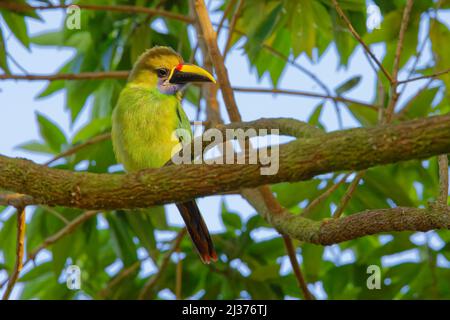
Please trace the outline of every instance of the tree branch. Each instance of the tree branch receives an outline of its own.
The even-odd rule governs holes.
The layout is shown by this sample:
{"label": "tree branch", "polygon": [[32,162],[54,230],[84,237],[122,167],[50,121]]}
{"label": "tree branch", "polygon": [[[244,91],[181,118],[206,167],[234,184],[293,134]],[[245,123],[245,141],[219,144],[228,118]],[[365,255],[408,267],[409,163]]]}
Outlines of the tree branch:
{"label": "tree branch", "polygon": [[[157,9],[138,6],[126,5],[102,5],[84,4],[80,4],[76,3],[75,5],[82,9],[98,11],[108,11],[112,12],[133,13],[140,13],[168,18],[185,22],[189,23],[193,22],[191,18],[187,16],[168,11]],[[8,9],[9,10],[19,12],[28,12],[34,10],[43,10],[62,9],[66,9],[74,4],[45,5],[39,6],[32,6],[27,4],[23,4],[11,2],[0,2],[0,8]]]}
{"label": "tree branch", "polygon": [[450,152],[450,115],[446,115],[370,128],[359,128],[333,132],[284,144],[279,147],[279,172],[275,175],[260,175],[261,164],[249,164],[245,165],[233,164],[226,165],[214,164],[182,165],[168,166],[158,169],[151,169],[129,174],[102,174],[75,172],[64,170],[48,168],[23,159],[15,159],[0,155],[0,188],[31,196],[36,204],[57,205],[87,209],[101,209],[138,208],[178,201],[185,201],[196,197],[231,191],[241,188],[255,187],[268,183],[306,180],[318,174],[336,171],[365,169],[372,166],[414,159],[421,159]]}
{"label": "tree branch", "polygon": [[327,94],[322,94],[311,92],[295,90],[281,89],[260,88],[242,87],[233,87],[234,92],[255,93],[269,93],[276,94],[297,95],[309,97],[328,99],[339,102],[357,104],[371,109],[377,112],[378,107],[368,103],[356,100],[346,98],[339,96],[334,96]]}
{"label": "tree branch", "polygon": [[16,256],[16,260],[14,268],[10,277],[8,281],[8,284],[1,300],[8,300],[11,293],[22,269],[24,264],[23,265],[24,247],[25,232],[26,224],[25,207],[17,208],[17,235]]}
{"label": "tree branch", "polygon": [[404,39],[408,24],[413,4],[413,0],[407,0],[407,2],[404,10],[399,34],[399,38],[396,49],[392,74],[391,89],[391,95],[383,120],[388,124],[392,119],[399,96],[399,92],[397,91],[398,85],[398,74],[400,65],[401,51],[402,53]]}
{"label": "tree branch", "polygon": [[156,274],[150,276],[148,280],[145,284],[140,293],[138,299],[141,300],[148,299],[150,294],[160,278],[164,273],[169,264],[170,259],[173,254],[179,247],[186,233],[186,228],[183,228],[177,235],[173,242],[173,244],[171,248],[164,256]]}
{"label": "tree branch", "polygon": [[447,154],[442,155],[438,156],[439,176],[439,190],[440,190],[438,199],[441,204],[443,205],[447,205],[448,199],[449,186],[448,175],[449,174],[448,167],[449,163],[448,162],[448,158]]}
{"label": "tree branch", "polygon": [[88,80],[111,79],[125,79],[129,76],[129,71],[109,71],[105,72],[84,72],[76,74],[64,74],[42,75],[32,75],[28,74],[24,75],[12,74],[0,74],[0,80],[10,80],[8,79],[17,80],[40,81],[44,81],[46,80],[50,81],[65,80]]}
{"label": "tree branch", "polygon": [[303,296],[305,300],[312,300],[314,299],[307,287],[307,284],[302,273],[296,256],[295,249],[293,245],[292,240],[289,236],[283,235],[282,237],[286,248],[287,250],[290,261],[300,289],[301,289]]}
{"label": "tree branch", "polygon": [[407,83],[414,81],[422,80],[424,79],[435,78],[442,75],[446,74],[450,72],[450,67],[449,69],[443,70],[430,75],[425,75],[407,79],[399,81],[398,80],[398,84],[402,84]]}
{"label": "tree branch", "polygon": [[[291,216],[285,213],[282,208],[271,202],[271,191],[264,195],[260,189],[254,190],[245,189],[269,183],[306,180],[318,174],[346,170],[361,170],[378,165],[413,159],[421,159],[450,152],[450,115],[446,115],[365,129],[361,128],[334,132],[291,142],[280,146],[279,171],[277,175],[260,175],[260,165],[209,165],[205,164],[169,166],[158,169],[151,169],[129,174],[98,174],[77,172],[48,168],[23,159],[16,159],[0,156],[0,188],[29,195],[33,198],[36,204],[56,205],[89,209],[99,209],[139,208],[172,202],[184,201],[198,197],[241,189],[242,193],[261,214],[281,232],[300,240],[325,244],[343,241],[378,232],[409,230],[424,230],[428,228],[444,228],[448,226],[446,209],[438,214],[436,210],[403,208],[398,217],[393,218],[392,212],[397,213],[399,209],[375,210],[322,223],[298,216]],[[361,223],[361,227],[353,226],[349,225],[353,221]],[[406,219],[403,226],[398,219]]]}
{"label": "tree branch", "polygon": [[364,49],[377,65],[389,81],[391,84],[393,80],[391,76],[381,63],[371,51],[367,44],[366,44],[358,33],[354,28],[351,22],[347,16],[345,14],[337,1],[338,0],[332,0],[336,10],[341,18],[345,21],[349,30],[358,42],[362,45]]}

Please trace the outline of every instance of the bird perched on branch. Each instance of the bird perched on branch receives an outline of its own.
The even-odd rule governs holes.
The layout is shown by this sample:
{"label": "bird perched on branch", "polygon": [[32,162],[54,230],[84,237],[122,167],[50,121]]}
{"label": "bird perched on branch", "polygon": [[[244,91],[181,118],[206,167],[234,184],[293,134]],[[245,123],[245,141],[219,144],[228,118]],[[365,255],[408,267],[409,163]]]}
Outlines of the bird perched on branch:
{"label": "bird perched on branch", "polygon": [[[123,164],[126,171],[131,172],[149,168],[156,168],[161,167],[168,163],[173,155],[174,150],[180,150],[183,142],[183,136],[177,136],[177,130],[182,129],[188,132],[191,139],[192,135],[190,123],[181,105],[181,90],[190,82],[215,82],[213,76],[204,69],[192,64],[185,63],[180,55],[170,48],[166,47],[154,47],[141,55],[135,64],[130,74],[127,85],[121,92],[116,106],[113,113],[112,130],[112,138],[116,159]],[[203,262],[208,263],[218,259],[208,230],[195,201],[190,201],[177,204],[191,238]]]}

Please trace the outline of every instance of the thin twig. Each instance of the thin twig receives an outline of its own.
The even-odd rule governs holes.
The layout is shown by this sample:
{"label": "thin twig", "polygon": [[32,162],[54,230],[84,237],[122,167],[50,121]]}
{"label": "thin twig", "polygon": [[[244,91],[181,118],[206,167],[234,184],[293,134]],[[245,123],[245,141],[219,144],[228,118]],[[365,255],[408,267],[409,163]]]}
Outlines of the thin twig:
{"label": "thin twig", "polygon": [[232,7],[233,8],[236,1],[237,0],[230,0],[224,11],[224,12],[220,21],[217,28],[217,37],[218,37],[224,25],[224,23],[228,15],[231,11]]}
{"label": "thin twig", "polygon": [[80,225],[91,218],[97,215],[100,211],[87,211],[70,221],[70,223],[65,226],[54,234],[45,239],[42,243],[28,254],[28,258],[25,264],[29,262],[30,260],[34,260],[37,254],[43,249],[53,244],[65,236],[71,233]]}
{"label": "thin twig", "polygon": [[399,34],[399,38],[396,49],[392,74],[391,89],[391,95],[383,120],[385,123],[389,123],[392,119],[395,109],[395,107],[399,98],[400,94],[397,89],[398,87],[398,74],[400,66],[401,55],[403,47],[404,39],[406,32],[412,8],[413,4],[413,0],[407,0],[407,2],[404,10]]}
{"label": "thin twig", "polygon": [[431,78],[435,78],[442,75],[446,74],[450,72],[450,67],[449,69],[443,70],[430,75],[425,75],[412,78],[399,81],[398,80],[398,84],[402,84],[425,79]]}
{"label": "thin twig", "polygon": [[101,134],[90,139],[83,143],[76,145],[57,155],[45,163],[43,165],[48,166],[54,162],[60,159],[74,154],[80,150],[88,146],[102,142],[111,138],[111,134],[109,132],[107,133]]}
{"label": "thin twig", "polygon": [[337,0],[332,0],[336,10],[341,18],[345,21],[349,30],[356,39],[363,47],[364,49],[369,55],[377,65],[389,81],[391,83],[393,82],[391,76],[381,63],[371,51],[367,44],[366,44],[358,33],[354,28],[351,22],[348,17],[347,17],[338,3]]}
{"label": "thin twig", "polygon": [[88,80],[111,79],[125,79],[129,76],[129,71],[109,71],[105,72],[84,72],[76,74],[64,74],[42,75],[32,75],[28,74],[24,75],[0,74],[0,80],[19,80],[38,81],[49,80],[47,81],[66,80]]}
{"label": "thin twig", "polygon": [[448,173],[449,173],[448,168],[448,158],[446,154],[438,156],[439,172],[439,188],[440,186],[439,198],[438,200],[441,204],[446,206],[448,197],[449,188]]}
{"label": "thin twig", "polygon": [[16,259],[15,266],[11,275],[8,281],[8,284],[2,298],[4,300],[8,300],[11,293],[22,269],[24,265],[23,263],[24,249],[24,242],[25,236],[26,222],[25,207],[20,207],[22,208],[17,208],[17,234],[16,255]]}
{"label": "thin twig", "polygon": [[[82,9],[97,11],[108,11],[112,12],[133,13],[141,13],[158,16],[181,21],[188,23],[192,22],[191,18],[185,15],[163,10],[157,9],[138,6],[126,5],[104,5],[82,4],[75,4],[75,5]],[[73,4],[43,5],[41,6],[32,6],[27,4],[23,4],[11,2],[0,2],[0,8],[3,8],[19,12],[25,12],[33,10],[43,10],[62,9],[66,9],[73,5]]]}
{"label": "thin twig", "polygon": [[107,297],[113,288],[124,281],[127,278],[138,270],[141,265],[141,260],[138,260],[128,267],[121,270],[121,272],[114,277],[107,285],[104,289],[101,290],[98,294],[99,297],[103,298]]}
{"label": "thin twig", "polygon": [[352,173],[347,173],[337,182],[333,184],[325,191],[320,195],[312,201],[302,210],[301,215],[306,217],[310,215],[311,210],[328,198],[331,194],[341,186],[351,174]]}
{"label": "thin twig", "polygon": [[231,121],[240,123],[241,119],[228,76],[228,72],[225,66],[223,56],[222,56],[218,47],[216,35],[211,23],[208,11],[203,0],[194,0],[194,6],[195,10],[203,36],[216,71],[225,105]]}
{"label": "thin twig", "polygon": [[332,96],[325,94],[321,94],[312,92],[295,90],[283,89],[277,89],[263,88],[241,87],[233,87],[234,92],[253,93],[263,93],[280,94],[293,95],[297,95],[316,98],[328,99],[345,103],[356,104],[378,111],[378,107],[368,103],[356,100],[346,98],[339,96]]}
{"label": "thin twig", "polygon": [[[176,278],[175,293],[177,301],[182,299],[182,272],[183,268],[182,265],[183,261],[180,256],[179,254],[178,257],[176,268]],[[179,246],[176,251],[177,251],[178,255],[180,252]]]}
{"label": "thin twig", "polygon": [[231,43],[236,25],[241,13],[242,7],[242,6],[244,2],[243,0],[238,0],[238,5],[237,3],[236,9],[232,17],[232,19],[229,26],[228,36],[224,50],[223,55],[223,59],[225,60],[230,48],[231,48]]}
{"label": "thin twig", "polygon": [[186,228],[183,228],[177,235],[173,242],[172,248],[165,254],[159,267],[157,273],[149,277],[148,281],[147,281],[139,294],[138,299],[141,300],[147,299],[160,278],[168,266],[170,259],[172,255],[177,249],[180,245],[182,240],[186,233]]}
{"label": "thin twig", "polygon": [[307,284],[301,271],[301,269],[296,256],[295,249],[293,245],[292,240],[289,236],[285,235],[282,235],[282,236],[291,264],[293,270],[299,287],[300,288],[302,293],[305,300],[314,300],[314,298],[308,289]]}
{"label": "thin twig", "polygon": [[358,172],[353,181],[352,181],[343,197],[342,197],[338,206],[333,214],[333,218],[339,218],[345,209],[345,208],[352,197],[354,192],[355,192],[357,186],[362,178],[366,172],[366,170],[365,170]]}

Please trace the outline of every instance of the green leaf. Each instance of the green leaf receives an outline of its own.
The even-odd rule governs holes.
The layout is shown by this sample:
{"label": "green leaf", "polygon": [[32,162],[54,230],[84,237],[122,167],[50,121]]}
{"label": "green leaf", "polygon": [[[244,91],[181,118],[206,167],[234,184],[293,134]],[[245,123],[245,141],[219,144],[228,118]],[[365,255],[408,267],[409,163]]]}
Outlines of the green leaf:
{"label": "green leaf", "polygon": [[10,73],[9,67],[8,66],[6,52],[7,52],[5,39],[4,39],[2,30],[0,27],[0,68],[4,70],[5,73]]}
{"label": "green leaf", "polygon": [[440,87],[436,87],[425,90],[420,91],[418,95],[416,95],[408,102],[404,108],[405,112],[404,113],[407,119],[412,119],[417,118],[424,117],[428,115],[432,108],[432,103]]}
{"label": "green leaf", "polygon": [[36,141],[31,141],[26,143],[18,145],[16,148],[20,149],[37,153],[52,154],[53,154],[53,150],[46,144]]}
{"label": "green leaf", "polygon": [[72,140],[73,145],[74,144],[85,141],[104,132],[111,127],[111,119],[109,116],[108,118],[94,119],[88,123],[78,131],[75,135]]}
{"label": "green leaf", "polygon": [[325,247],[317,245],[305,243],[301,247],[302,251],[301,251],[303,259],[303,268],[305,275],[306,280],[309,282],[315,282],[319,280],[319,276],[324,248]]}
{"label": "green leaf", "polygon": [[122,261],[125,266],[129,266],[134,263],[137,259],[136,245],[134,243],[131,236],[128,222],[126,219],[124,212],[116,212],[116,214],[111,214],[107,216],[108,223],[109,223],[114,246],[116,253]]}
{"label": "green leaf", "polygon": [[322,103],[315,107],[315,108],[313,112],[308,119],[308,123],[309,123],[314,126],[318,126],[323,107],[324,104]]}
{"label": "green leaf", "polygon": [[358,76],[355,76],[346,81],[337,87],[336,86],[335,92],[339,95],[341,95],[346,92],[351,90],[352,89],[357,86],[362,78],[359,74]]}
{"label": "green leaf", "polygon": [[242,222],[239,214],[233,212],[229,212],[224,202],[222,204],[222,215],[221,213],[222,220],[225,226],[228,228],[236,230],[241,230],[242,228]]}
{"label": "green leaf", "polygon": [[30,42],[37,45],[48,46],[60,46],[63,44],[64,40],[64,33],[60,31],[53,31],[51,32],[43,33],[33,36],[30,38]]}
{"label": "green leaf", "polygon": [[6,11],[2,11],[1,13],[3,17],[4,20],[13,34],[25,47],[29,49],[29,45],[30,41],[29,40],[27,28],[24,17],[14,13]]}
{"label": "green leaf", "polygon": [[52,263],[51,261],[48,261],[34,267],[29,271],[23,275],[19,278],[19,282],[26,282],[33,281],[38,278],[45,276],[49,274],[53,274],[53,270]]}
{"label": "green leaf", "polygon": [[295,4],[294,7],[290,8],[291,12],[291,22],[290,24],[291,40],[294,56],[297,56],[304,51],[312,59],[312,51],[316,44],[316,25],[314,18],[313,2],[309,0],[299,0],[290,2],[290,3]]}
{"label": "green leaf", "polygon": [[151,212],[147,212],[134,210],[127,213],[126,218],[130,225],[131,229],[137,236],[141,244],[147,251],[151,257],[155,260],[157,259],[159,252],[156,247],[156,242],[154,234],[155,229],[153,224],[151,220]]}
{"label": "green leaf", "polygon": [[47,143],[50,148],[56,153],[61,152],[63,145],[67,144],[67,140],[63,132],[58,125],[47,118],[41,113],[37,112],[36,114],[40,132],[41,135]]}
{"label": "green leaf", "polygon": [[365,127],[370,127],[376,125],[378,121],[378,115],[377,111],[355,103],[351,104],[350,103],[347,107],[352,115]]}
{"label": "green leaf", "polygon": [[250,277],[254,280],[259,281],[266,281],[270,279],[278,279],[280,275],[279,273],[280,265],[276,264],[271,264],[269,265],[259,266],[254,269]]}
{"label": "green leaf", "polygon": [[[434,53],[436,58],[435,71],[440,71],[448,69],[450,65],[450,56],[448,52],[448,47],[444,43],[449,43],[450,39],[450,30],[446,25],[435,19],[430,19],[430,38],[431,40],[433,53]],[[450,72],[445,74],[438,77],[445,83],[446,89],[446,96],[449,103],[450,101]]]}
{"label": "green leaf", "polygon": [[247,43],[248,53],[249,57],[252,58],[256,55],[261,48],[261,46],[265,39],[268,37],[275,27],[279,20],[281,11],[283,7],[281,3],[279,3],[266,15],[265,15],[263,20],[260,21],[254,32],[250,35],[248,45]]}
{"label": "green leaf", "polygon": [[3,253],[3,262],[5,266],[8,270],[12,270],[14,266],[16,257],[16,249],[17,227],[17,213],[13,213],[7,220],[3,222],[2,228],[0,230],[0,249]]}

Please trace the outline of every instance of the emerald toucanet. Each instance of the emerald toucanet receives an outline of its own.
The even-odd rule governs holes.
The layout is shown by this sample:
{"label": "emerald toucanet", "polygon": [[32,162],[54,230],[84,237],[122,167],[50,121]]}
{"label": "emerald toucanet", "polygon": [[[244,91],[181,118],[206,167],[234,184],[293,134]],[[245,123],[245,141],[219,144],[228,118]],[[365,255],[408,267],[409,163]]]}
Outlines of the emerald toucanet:
{"label": "emerald toucanet", "polygon": [[[154,47],[141,55],[135,64],[130,74],[127,85],[121,92],[116,106],[113,113],[112,130],[112,138],[114,150],[117,160],[122,163],[126,171],[131,172],[149,168],[160,168],[170,161],[174,150],[180,150],[183,136],[175,136],[177,128],[187,130],[192,138],[192,133],[190,123],[180,103],[181,94],[180,90],[189,82],[216,82],[211,74],[205,70],[195,65],[184,63],[182,57],[169,47]],[[217,257],[209,232],[195,201],[191,201],[176,204],[185,222],[189,234],[203,262],[208,264],[211,260],[216,261]]]}

